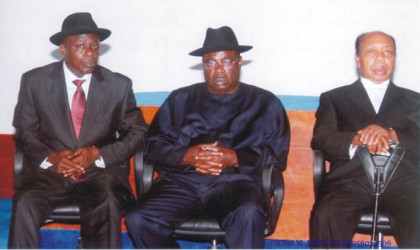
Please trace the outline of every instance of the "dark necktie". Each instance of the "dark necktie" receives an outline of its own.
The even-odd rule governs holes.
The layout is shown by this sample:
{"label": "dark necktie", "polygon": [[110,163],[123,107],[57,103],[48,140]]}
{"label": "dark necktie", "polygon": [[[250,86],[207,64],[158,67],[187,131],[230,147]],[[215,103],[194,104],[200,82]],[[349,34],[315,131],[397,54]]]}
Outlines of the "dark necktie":
{"label": "dark necktie", "polygon": [[76,136],[77,140],[78,139],[80,134],[85,108],[86,101],[85,94],[81,86],[85,80],[81,79],[77,79],[72,82],[77,86],[77,89],[73,97],[71,108],[71,113],[73,124],[74,129]]}

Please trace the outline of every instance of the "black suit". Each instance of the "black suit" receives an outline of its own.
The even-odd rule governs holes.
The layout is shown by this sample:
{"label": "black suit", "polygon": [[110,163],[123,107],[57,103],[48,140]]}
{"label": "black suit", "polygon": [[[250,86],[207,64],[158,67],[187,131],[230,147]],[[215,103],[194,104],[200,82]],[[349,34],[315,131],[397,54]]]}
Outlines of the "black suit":
{"label": "black suit", "polygon": [[[75,198],[80,201],[82,222],[81,232],[84,247],[107,248],[121,248],[121,209],[126,202],[130,201],[132,196],[128,178],[129,171],[124,164],[143,141],[146,126],[141,111],[137,108],[130,79],[118,73],[114,73],[99,65],[92,75],[80,137],[78,141],[73,129],[63,68],[63,61],[35,69],[23,74],[13,124],[16,129],[16,145],[24,150],[24,164],[22,173],[16,178],[15,187],[14,206],[10,230],[9,247],[18,248],[39,248],[39,228],[57,204],[68,198]],[[86,180],[81,183],[56,173],[51,167],[45,170],[39,166],[52,152],[92,146],[97,147],[106,165],[105,169],[92,166],[87,169]]]}
{"label": "black suit", "polygon": [[[311,240],[332,240],[340,242],[351,240],[358,222],[359,217],[363,209],[373,205],[374,198],[372,189],[364,172],[362,164],[357,154],[350,160],[349,150],[352,140],[358,130],[362,129],[371,124],[377,124],[386,128],[393,128],[396,132],[401,146],[405,148],[406,153],[386,190],[381,196],[380,207],[389,214],[395,237],[400,247],[420,247],[420,201],[419,197],[420,189],[419,181],[420,177],[420,94],[397,86],[391,82],[387,89],[381,106],[377,115],[360,80],[352,84],[335,89],[322,94],[320,98],[320,105],[316,114],[316,122],[311,147],[323,151],[331,164],[331,170],[321,187],[320,194],[315,203],[312,211],[310,226]],[[325,245],[321,247],[341,247],[339,246]]]}

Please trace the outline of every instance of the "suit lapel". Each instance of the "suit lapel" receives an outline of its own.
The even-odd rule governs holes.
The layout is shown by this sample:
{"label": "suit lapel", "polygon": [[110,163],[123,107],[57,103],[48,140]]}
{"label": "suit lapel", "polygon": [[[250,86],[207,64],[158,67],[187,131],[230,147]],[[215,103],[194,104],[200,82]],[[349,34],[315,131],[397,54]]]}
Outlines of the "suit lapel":
{"label": "suit lapel", "polygon": [[376,116],[376,113],[367,93],[360,80],[359,78],[359,80],[352,84],[351,88],[349,89],[348,96],[353,103],[366,113],[372,116]]}
{"label": "suit lapel", "polygon": [[62,137],[62,141],[66,141],[68,145],[75,145],[76,141],[71,117],[67,91],[64,75],[63,68],[63,63],[62,61],[56,64],[57,69],[52,71],[51,77],[48,78],[49,90],[49,96],[51,103],[52,110],[55,114],[58,121],[57,126],[59,126],[62,132],[60,134]]}
{"label": "suit lapel", "polygon": [[91,129],[95,129],[95,125],[97,120],[96,118],[106,99],[106,95],[104,93],[107,87],[106,82],[100,70],[99,65],[98,68],[93,72],[90,85],[88,92],[88,98],[86,103],[86,107],[84,117],[78,144],[83,145],[84,139],[88,136]]}
{"label": "suit lapel", "polygon": [[378,115],[382,113],[387,111],[389,109],[394,105],[398,103],[398,99],[400,98],[400,91],[399,93],[397,86],[393,83],[391,81],[387,89],[379,110]]}

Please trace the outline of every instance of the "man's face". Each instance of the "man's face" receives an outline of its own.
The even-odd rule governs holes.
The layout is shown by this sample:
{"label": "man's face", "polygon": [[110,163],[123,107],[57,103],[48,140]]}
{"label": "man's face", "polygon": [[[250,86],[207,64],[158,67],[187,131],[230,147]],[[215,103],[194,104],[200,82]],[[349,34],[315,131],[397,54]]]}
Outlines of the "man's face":
{"label": "man's face", "polygon": [[81,34],[79,35],[74,35],[66,37],[60,45],[60,50],[64,58],[65,63],[72,73],[79,77],[81,77],[88,73],[92,73],[95,69],[97,65],[99,56],[99,48],[100,40],[98,36],[94,34]]}
{"label": "man's face", "polygon": [[229,94],[235,92],[239,87],[239,81],[240,71],[242,63],[242,57],[238,55],[238,51],[220,51],[218,52],[214,52],[208,53],[203,55],[203,61],[204,73],[205,79],[207,83],[209,91],[214,94]]}
{"label": "man's face", "polygon": [[370,80],[375,83],[379,84],[390,78],[393,72],[395,64],[395,47],[393,42],[391,38],[385,34],[378,32],[368,34],[362,38],[360,45],[360,50],[358,54],[356,54],[356,62],[362,76],[363,77]]}

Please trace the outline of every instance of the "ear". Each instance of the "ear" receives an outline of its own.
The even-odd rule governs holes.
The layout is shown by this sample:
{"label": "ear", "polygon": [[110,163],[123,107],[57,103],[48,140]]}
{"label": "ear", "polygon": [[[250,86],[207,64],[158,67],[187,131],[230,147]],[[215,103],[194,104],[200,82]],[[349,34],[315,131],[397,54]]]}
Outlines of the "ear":
{"label": "ear", "polygon": [[238,65],[241,66],[242,66],[243,60],[242,61],[242,56],[239,56],[238,61]]}
{"label": "ear", "polygon": [[67,50],[64,44],[62,42],[59,47],[60,49],[61,54],[64,56],[65,55]]}
{"label": "ear", "polygon": [[357,67],[358,68],[360,69],[361,65],[360,64],[360,58],[358,54],[356,52],[355,57],[355,59]]}

